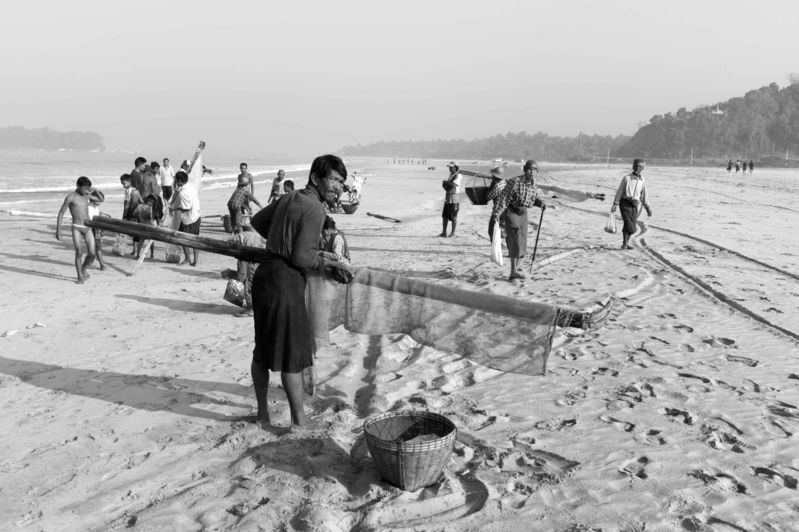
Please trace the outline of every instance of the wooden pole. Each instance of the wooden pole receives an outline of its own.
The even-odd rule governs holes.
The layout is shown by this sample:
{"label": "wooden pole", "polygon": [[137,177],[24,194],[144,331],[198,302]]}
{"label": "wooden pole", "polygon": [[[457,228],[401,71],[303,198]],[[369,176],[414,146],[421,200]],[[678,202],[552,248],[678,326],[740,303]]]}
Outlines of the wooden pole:
{"label": "wooden pole", "polygon": [[206,145],[204,141],[200,141],[200,142],[196,151],[190,163],[190,165],[186,173],[190,175],[193,168],[198,158],[204,149]]}
{"label": "wooden pole", "polygon": [[537,250],[537,245],[539,240],[541,227],[542,226],[543,216],[545,211],[542,207],[539,223],[534,249],[534,251],[531,262],[530,270],[530,274],[532,274],[534,261],[536,256]]}
{"label": "wooden pole", "polygon": [[693,152],[693,148],[692,146],[690,160],[690,165],[692,165]]}
{"label": "wooden pole", "polygon": [[249,262],[263,262],[266,258],[267,253],[264,249],[241,245],[233,242],[192,235],[165,228],[142,224],[110,218],[103,218],[97,216],[86,222],[87,227],[97,228],[147,239],[168,243],[175,245],[228,256]]}

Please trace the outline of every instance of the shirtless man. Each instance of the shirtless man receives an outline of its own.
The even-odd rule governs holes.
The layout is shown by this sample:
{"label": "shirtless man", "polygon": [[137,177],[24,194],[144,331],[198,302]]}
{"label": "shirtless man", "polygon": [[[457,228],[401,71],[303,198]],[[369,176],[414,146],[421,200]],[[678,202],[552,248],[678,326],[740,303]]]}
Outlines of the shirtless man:
{"label": "shirtless man", "polygon": [[248,171],[248,167],[247,163],[240,163],[240,173],[238,177],[238,186],[248,185],[250,190],[250,194],[254,195],[254,184],[252,175]]}
{"label": "shirtless man", "polygon": [[[68,207],[72,217],[72,237],[75,250],[75,263],[78,279],[76,284],[83,284],[90,276],[87,270],[95,258],[95,241],[92,229],[84,225],[89,216],[88,210],[89,202],[102,203],[105,199],[93,189],[89,178],[81,176],[77,181],[77,189],[66,197],[57,217],[56,239],[61,241],[61,225],[64,213]],[[87,254],[86,259],[82,261],[82,252],[81,237],[86,244]]]}

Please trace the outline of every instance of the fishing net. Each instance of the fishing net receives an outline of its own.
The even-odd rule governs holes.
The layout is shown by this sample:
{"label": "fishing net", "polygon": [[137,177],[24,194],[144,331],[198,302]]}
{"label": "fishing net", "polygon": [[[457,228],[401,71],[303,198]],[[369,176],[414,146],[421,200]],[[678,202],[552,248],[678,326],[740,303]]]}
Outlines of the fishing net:
{"label": "fishing net", "polygon": [[329,345],[329,331],[341,325],[351,332],[372,335],[405,333],[422,344],[445,352],[459,354],[479,364],[502,371],[532,375],[544,375],[555,328],[562,310],[542,303],[526,302],[509,297],[458,289],[362,268],[356,270],[353,282],[345,286],[326,279],[321,272],[309,271],[306,299],[317,348]]}

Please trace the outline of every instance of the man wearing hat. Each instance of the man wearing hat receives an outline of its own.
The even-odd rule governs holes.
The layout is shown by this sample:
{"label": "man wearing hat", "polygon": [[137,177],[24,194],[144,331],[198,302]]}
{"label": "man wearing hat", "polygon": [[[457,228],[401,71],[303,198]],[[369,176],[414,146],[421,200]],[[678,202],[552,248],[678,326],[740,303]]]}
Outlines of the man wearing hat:
{"label": "man wearing hat", "polygon": [[[457,222],[457,217],[459,208],[458,195],[462,178],[458,172],[460,168],[453,161],[447,165],[450,171],[449,179],[442,181],[442,186],[445,190],[445,202],[442,213],[443,223],[443,230],[439,237],[453,237],[455,233]],[[452,221],[452,228],[451,233],[447,236],[447,229],[448,221]]]}
{"label": "man wearing hat", "polygon": [[[506,187],[506,183],[504,179],[504,166],[497,165],[490,170],[492,178],[492,182],[486,195],[487,200],[493,200],[494,207],[496,207],[499,197],[502,192]],[[490,218],[488,230],[490,240],[493,241],[493,234],[495,223],[495,219],[493,216]],[[504,218],[501,217],[499,220],[502,236],[504,239],[505,233]]]}
{"label": "man wearing hat", "polygon": [[515,177],[508,180],[504,189],[499,195],[491,215],[496,224],[504,217],[506,233],[506,241],[508,248],[511,265],[509,280],[526,278],[517,269],[517,263],[525,254],[527,245],[528,227],[528,209],[536,205],[545,211],[547,205],[539,199],[535,176],[539,170],[535,160],[527,160],[523,168],[524,175]]}

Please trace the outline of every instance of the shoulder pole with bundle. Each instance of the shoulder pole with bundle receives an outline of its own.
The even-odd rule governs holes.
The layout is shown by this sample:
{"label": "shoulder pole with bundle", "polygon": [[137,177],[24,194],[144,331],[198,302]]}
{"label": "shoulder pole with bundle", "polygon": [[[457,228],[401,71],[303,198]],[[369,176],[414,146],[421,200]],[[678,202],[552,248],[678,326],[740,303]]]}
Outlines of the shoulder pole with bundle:
{"label": "shoulder pole with bundle", "polygon": [[532,274],[534,262],[535,260],[539,238],[545,209],[542,207],[539,223],[533,254],[531,262],[530,270],[530,274]]}
{"label": "shoulder pole with bundle", "polygon": [[[146,256],[154,242],[152,239],[148,239],[143,245],[137,262],[132,271],[126,276],[131,276],[135,275],[143,263]],[[200,141],[199,145],[192,159],[187,173],[190,173],[195,163],[205,147],[205,141]],[[167,218],[166,213],[159,224],[159,227],[163,227]]]}

